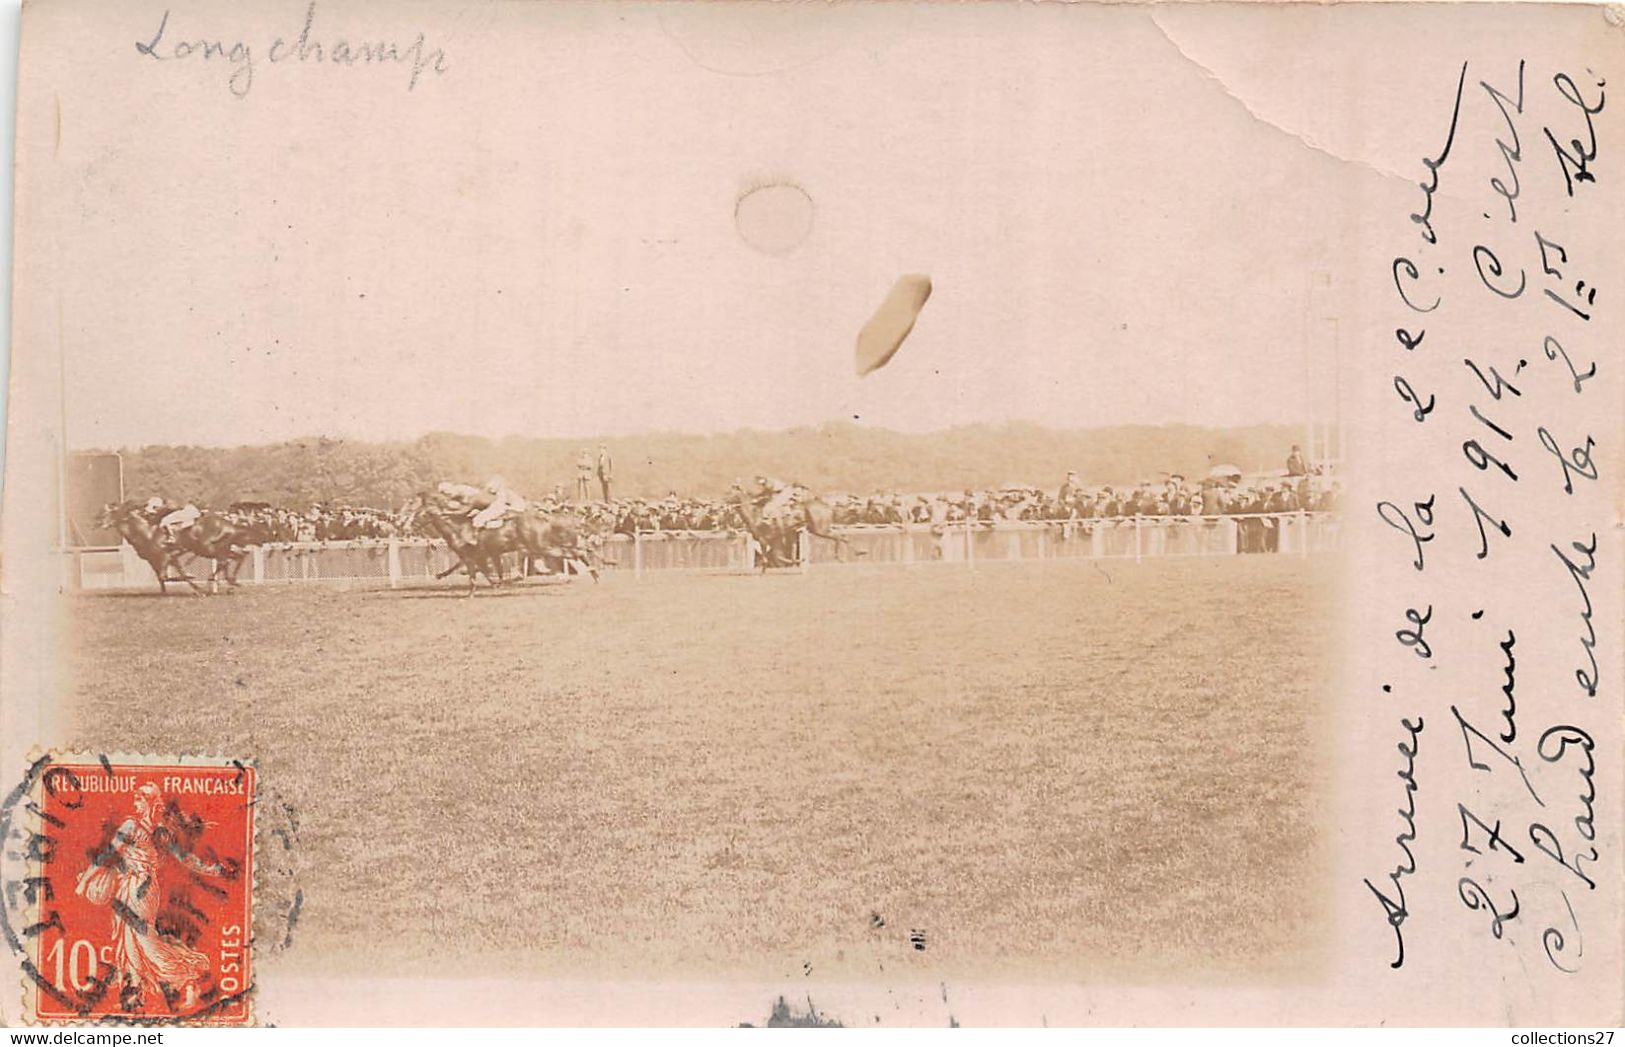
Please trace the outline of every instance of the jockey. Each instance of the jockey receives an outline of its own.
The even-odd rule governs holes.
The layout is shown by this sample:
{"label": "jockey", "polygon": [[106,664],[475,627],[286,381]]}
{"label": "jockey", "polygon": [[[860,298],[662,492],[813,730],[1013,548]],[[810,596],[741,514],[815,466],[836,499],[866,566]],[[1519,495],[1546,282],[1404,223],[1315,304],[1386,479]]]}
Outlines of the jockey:
{"label": "jockey", "polygon": [[772,518],[785,512],[795,501],[799,490],[798,485],[788,485],[776,480],[761,476],[757,478],[758,492],[755,500],[762,506],[763,518]]}
{"label": "jockey", "polygon": [[201,517],[201,511],[193,503],[188,503],[181,508],[172,510],[162,517],[159,523],[160,528],[164,530],[167,538],[173,540],[178,532],[192,526]]}
{"label": "jockey", "polygon": [[481,508],[489,504],[489,496],[479,488],[472,485],[442,481],[437,486],[438,492],[445,498],[466,508]]}
{"label": "jockey", "polygon": [[442,481],[437,485],[437,489],[440,493],[448,498],[466,502],[479,501],[484,501],[484,493],[475,485]]}
{"label": "jockey", "polygon": [[494,477],[486,483],[485,491],[489,498],[489,503],[474,516],[472,522],[475,528],[499,526],[505,514],[523,512],[528,504],[524,498],[510,489],[501,477]]}

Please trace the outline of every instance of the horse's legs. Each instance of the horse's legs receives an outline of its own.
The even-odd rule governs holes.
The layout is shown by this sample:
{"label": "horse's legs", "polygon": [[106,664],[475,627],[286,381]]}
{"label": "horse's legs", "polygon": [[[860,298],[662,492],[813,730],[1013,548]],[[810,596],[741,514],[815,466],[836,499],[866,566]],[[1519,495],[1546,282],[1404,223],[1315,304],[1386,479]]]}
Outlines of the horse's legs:
{"label": "horse's legs", "polygon": [[465,551],[461,549],[453,549],[459,559],[459,565],[467,574],[468,583],[465,597],[471,598],[474,593],[476,579],[481,567],[476,548],[470,548]]}
{"label": "horse's legs", "polygon": [[442,573],[436,577],[444,577],[459,569],[465,572],[468,578],[469,594],[471,596],[476,578],[482,570],[482,566],[475,552],[471,550],[467,552],[457,551],[459,561],[455,568]]}
{"label": "horse's legs", "polygon": [[202,590],[182,564],[180,558],[187,554],[183,552],[177,552],[170,555],[166,561],[166,571],[168,566],[173,566],[175,570],[179,572],[182,580],[184,580],[195,594],[202,595]]}
{"label": "horse's legs", "polygon": [[502,561],[502,552],[486,549],[479,553],[479,560],[481,572],[485,574],[491,587],[500,587],[506,583],[505,573]]}

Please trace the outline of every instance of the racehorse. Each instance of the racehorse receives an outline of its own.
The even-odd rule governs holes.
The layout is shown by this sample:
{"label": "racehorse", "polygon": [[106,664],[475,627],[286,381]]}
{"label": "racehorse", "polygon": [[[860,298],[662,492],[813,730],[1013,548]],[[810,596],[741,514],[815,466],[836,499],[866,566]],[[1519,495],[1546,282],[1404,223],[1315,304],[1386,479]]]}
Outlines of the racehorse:
{"label": "racehorse", "polygon": [[484,574],[493,587],[507,583],[501,561],[508,552],[522,552],[532,564],[542,564],[548,571],[562,571],[567,562],[585,566],[597,582],[597,570],[588,563],[589,554],[581,550],[579,536],[573,528],[533,511],[526,511],[502,520],[499,526],[475,528],[467,511],[456,508],[438,491],[425,491],[413,498],[403,509],[413,521],[421,514],[432,534],[443,540],[459,561],[437,577],[443,577],[461,568],[468,574],[468,595],[473,596],[477,574]]}
{"label": "racehorse", "polygon": [[196,557],[211,560],[214,566],[210,578],[211,585],[217,592],[219,581],[223,578],[229,587],[236,588],[238,574],[251,546],[263,544],[269,539],[268,529],[262,524],[243,524],[234,522],[216,512],[203,511],[194,523],[177,534],[176,543],[180,551]]}
{"label": "racehorse", "polygon": [[[113,528],[155,572],[162,593],[167,595],[167,582],[171,580],[184,580],[196,594],[203,592],[193,579],[179,565],[182,550],[168,542],[158,526],[142,511],[142,503],[136,500],[127,500],[119,503],[105,505],[97,519],[97,527]],[[170,578],[171,566],[179,574],[179,578]]]}
{"label": "racehorse", "polygon": [[599,579],[597,564],[602,537],[582,521],[570,516],[536,513],[544,520],[546,527],[546,542],[543,550],[542,563],[552,573],[563,574],[572,569],[577,573],[588,573],[596,583]]}
{"label": "racehorse", "polygon": [[[760,546],[762,553],[760,568],[763,573],[770,567],[794,566],[800,561],[799,536],[803,531],[836,544],[838,558],[842,547],[850,547],[850,540],[833,532],[833,510],[822,498],[814,497],[800,501],[789,507],[778,520],[764,519],[762,503],[742,495],[731,505],[738,519]],[[854,555],[863,556],[865,551],[854,550]]]}

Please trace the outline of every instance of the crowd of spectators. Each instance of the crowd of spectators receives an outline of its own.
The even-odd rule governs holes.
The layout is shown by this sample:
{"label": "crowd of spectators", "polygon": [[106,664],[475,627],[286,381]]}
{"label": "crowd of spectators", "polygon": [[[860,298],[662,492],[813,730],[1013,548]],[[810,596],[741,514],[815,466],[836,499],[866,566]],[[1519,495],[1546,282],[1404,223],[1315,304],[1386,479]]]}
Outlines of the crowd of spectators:
{"label": "crowd of spectators", "polygon": [[[905,493],[881,490],[867,495],[823,494],[837,525],[953,524],[973,520],[991,525],[1001,521],[1079,521],[1141,517],[1188,517],[1332,511],[1337,506],[1340,485],[1329,471],[1304,469],[1295,453],[1282,475],[1246,475],[1221,469],[1198,480],[1171,474],[1129,485],[1083,484],[1073,472],[1053,491],[1022,484],[953,493]],[[713,498],[684,497],[673,492],[662,498],[575,499],[567,497],[561,487],[529,503],[546,513],[575,515],[593,533],[707,532],[737,529],[742,523],[734,507],[738,501],[768,494],[764,487],[737,482],[727,496]],[[274,542],[375,539],[424,533],[401,512],[362,507],[318,505],[301,512],[264,503],[237,503],[230,506],[230,514],[240,522],[260,524]]]}
{"label": "crowd of spectators", "polygon": [[271,542],[279,543],[389,538],[410,534],[408,522],[401,512],[362,507],[316,505],[303,512],[256,502],[237,502],[228,507],[227,516],[235,522],[262,527]]}
{"label": "crowd of spectators", "polygon": [[959,494],[909,495],[881,492],[865,497],[847,496],[832,501],[837,524],[883,524],[956,522],[972,519],[989,523],[1000,521],[1070,521],[1148,516],[1177,517],[1329,511],[1336,506],[1337,484],[1323,477],[1259,478],[1229,482],[1191,483],[1177,476],[1122,487],[1080,485],[1072,475],[1055,493],[1017,484],[996,490],[967,490]]}

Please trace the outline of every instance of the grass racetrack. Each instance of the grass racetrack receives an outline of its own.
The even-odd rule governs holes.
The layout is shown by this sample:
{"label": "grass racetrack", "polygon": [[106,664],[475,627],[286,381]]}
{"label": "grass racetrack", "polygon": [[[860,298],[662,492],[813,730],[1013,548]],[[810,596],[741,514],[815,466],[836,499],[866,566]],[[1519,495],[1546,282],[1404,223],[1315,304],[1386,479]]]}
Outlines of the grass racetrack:
{"label": "grass racetrack", "polygon": [[[1334,561],[1274,556],[1136,563],[1044,562],[829,568],[803,575],[609,577],[601,586],[541,584],[464,600],[455,591],[345,592],[314,588],[249,589],[216,598],[83,597],[72,600],[70,742],[97,752],[186,750],[256,760],[274,811],[262,803],[260,916],[303,894],[288,959],[303,970],[462,974],[478,966],[576,976],[706,974],[871,976],[874,972],[1138,979],[1200,967],[1220,978],[1256,979],[1302,968],[1321,942],[1314,784],[1328,687]],[[271,877],[270,846],[288,872]],[[280,811],[289,832],[267,839]]]}

